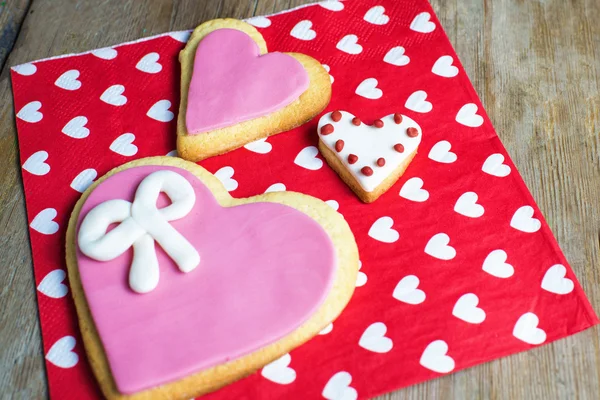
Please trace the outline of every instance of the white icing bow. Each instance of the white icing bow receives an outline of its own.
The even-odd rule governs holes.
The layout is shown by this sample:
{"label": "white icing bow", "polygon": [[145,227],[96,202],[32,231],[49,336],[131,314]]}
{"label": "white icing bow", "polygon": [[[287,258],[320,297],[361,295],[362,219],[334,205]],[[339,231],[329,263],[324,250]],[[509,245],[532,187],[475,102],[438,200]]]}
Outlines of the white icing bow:
{"label": "white icing bow", "polygon": [[[129,273],[129,284],[132,290],[139,293],[151,292],[159,283],[159,269],[154,242],[158,242],[162,248],[171,258],[182,272],[190,272],[199,265],[200,256],[191,243],[168,223],[184,217],[192,210],[195,203],[195,193],[192,186],[183,176],[168,170],[161,170],[150,174],[142,180],[137,189],[133,203],[120,199],[109,200],[94,207],[84,218],[78,233],[78,245],[82,253],[96,261],[109,261],[119,256],[133,246],[133,258]],[[156,204],[157,198],[162,191],[170,198],[172,204],[158,210]],[[120,224],[107,233],[108,227],[115,222]]]}

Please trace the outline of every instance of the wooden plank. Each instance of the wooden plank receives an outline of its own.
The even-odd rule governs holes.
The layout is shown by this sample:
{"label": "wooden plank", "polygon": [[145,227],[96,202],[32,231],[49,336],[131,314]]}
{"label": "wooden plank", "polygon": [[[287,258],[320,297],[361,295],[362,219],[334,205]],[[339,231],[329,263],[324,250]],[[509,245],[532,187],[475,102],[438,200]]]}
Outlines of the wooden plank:
{"label": "wooden plank", "polygon": [[[600,305],[600,145],[600,52],[595,48],[600,41],[600,4],[595,0],[568,2],[558,0],[532,1],[490,0],[430,0],[468,73],[509,153],[521,172],[594,306]],[[302,0],[267,0],[147,1],[125,0],[76,2],[72,0],[36,0],[30,8],[7,64],[12,65],[53,55],[84,51],[173,30],[192,28],[204,20],[224,16],[238,18],[275,12],[307,2]],[[0,75],[0,175],[0,257],[5,268],[0,269],[0,305],[0,365],[9,367],[7,373],[0,374],[0,386],[14,398],[42,398],[47,395],[27,230],[8,71],[6,65]],[[393,400],[432,398],[475,399],[587,398],[596,399],[600,389],[600,355],[599,330],[595,328],[556,343],[408,388],[380,398]],[[26,9],[24,1],[11,1],[7,8]],[[0,28],[8,18],[4,8],[0,14]]]}
{"label": "wooden plank", "polygon": [[21,25],[24,19],[30,4],[31,0],[22,0],[8,1],[2,0],[0,3],[0,71],[4,64],[5,60],[12,49],[15,41],[20,31]]}

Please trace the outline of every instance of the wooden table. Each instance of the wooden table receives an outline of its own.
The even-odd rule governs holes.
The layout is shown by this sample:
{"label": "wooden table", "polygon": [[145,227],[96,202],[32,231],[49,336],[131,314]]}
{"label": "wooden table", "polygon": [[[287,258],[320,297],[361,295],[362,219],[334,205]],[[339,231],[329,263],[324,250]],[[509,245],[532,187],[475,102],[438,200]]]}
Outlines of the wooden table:
{"label": "wooden table", "polygon": [[[487,110],[502,140],[527,183],[596,310],[600,310],[600,120],[600,2],[593,0],[432,0],[433,6]],[[206,20],[218,17],[242,18],[275,12],[308,2],[304,0],[114,0],[110,1],[38,0],[7,0],[0,3],[0,261],[0,398],[36,399],[46,397],[47,392],[25,211],[20,175],[20,165],[9,75],[10,66],[55,55],[80,52],[173,30],[189,29]],[[598,399],[600,395],[600,329],[594,328],[577,335],[534,350],[498,360],[381,397],[387,399],[453,398],[459,399]]]}

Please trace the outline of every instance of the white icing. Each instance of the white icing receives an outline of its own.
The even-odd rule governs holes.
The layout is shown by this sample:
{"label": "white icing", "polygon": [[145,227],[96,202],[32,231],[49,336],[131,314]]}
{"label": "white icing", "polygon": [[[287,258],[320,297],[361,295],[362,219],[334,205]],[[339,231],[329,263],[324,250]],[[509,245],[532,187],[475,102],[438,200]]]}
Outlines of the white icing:
{"label": "white icing", "polygon": [[[88,212],[81,224],[78,235],[78,245],[82,253],[96,261],[108,261],[114,259],[133,246],[133,258],[129,273],[129,284],[131,289],[139,293],[151,292],[159,283],[159,269],[154,242],[156,241],[173,260],[182,272],[188,272],[199,266],[200,256],[191,243],[168,223],[184,217],[192,210],[196,200],[194,189],[184,177],[172,171],[162,170],[147,175],[138,186],[133,203],[120,199],[109,200],[98,205]],[[157,198],[162,191],[172,200],[170,205],[160,209],[156,206]],[[108,227],[114,223],[119,223],[116,227],[107,233]]]}
{"label": "white icing", "polygon": [[[323,115],[319,121],[318,132],[320,140],[333,152],[356,179],[362,188],[368,192],[372,192],[402,163],[416,150],[421,141],[422,133],[420,126],[412,119],[404,115],[400,124],[395,123],[393,113],[380,119],[385,123],[381,129],[362,123],[358,126],[353,125],[351,121],[356,116],[341,110],[342,118],[336,123],[331,118],[331,113]],[[321,127],[327,124],[332,124],[334,128],[333,134],[321,135]],[[407,135],[407,130],[410,126],[418,129],[418,135],[412,138]],[[338,139],[344,140],[344,148],[338,153],[335,149],[335,145]],[[374,173],[370,176],[364,175],[360,170],[366,166],[371,167]],[[352,165],[348,163],[348,154],[358,155],[358,161]],[[404,153],[399,153],[394,149],[394,145],[399,143],[404,146]],[[385,158],[385,164],[382,168],[377,165],[377,160],[381,157]]]}

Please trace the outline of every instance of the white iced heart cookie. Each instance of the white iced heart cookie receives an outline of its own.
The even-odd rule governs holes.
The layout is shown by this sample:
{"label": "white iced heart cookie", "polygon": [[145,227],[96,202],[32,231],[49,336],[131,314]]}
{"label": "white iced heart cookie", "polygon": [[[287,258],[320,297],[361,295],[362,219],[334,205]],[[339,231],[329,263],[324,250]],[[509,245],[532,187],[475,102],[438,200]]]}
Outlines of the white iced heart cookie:
{"label": "white iced heart cookie", "polygon": [[366,125],[355,116],[345,111],[334,111],[321,117],[318,125],[319,143],[319,149],[329,164],[351,188],[363,202],[369,203],[374,201],[392,186],[403,173],[414,156],[421,141],[422,132],[420,127],[415,121],[408,117],[397,113],[388,115],[380,119],[376,119],[372,125]]}

